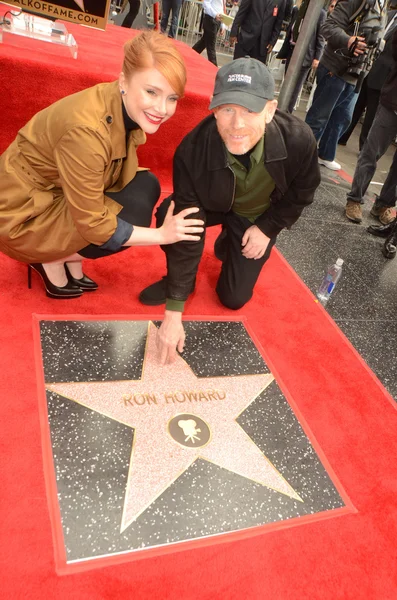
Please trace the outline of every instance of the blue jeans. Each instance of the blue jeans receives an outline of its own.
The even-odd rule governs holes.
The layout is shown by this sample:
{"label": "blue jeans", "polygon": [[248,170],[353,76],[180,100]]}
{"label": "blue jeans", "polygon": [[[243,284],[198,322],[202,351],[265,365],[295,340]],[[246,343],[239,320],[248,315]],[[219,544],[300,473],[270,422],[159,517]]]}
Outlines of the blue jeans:
{"label": "blue jeans", "polygon": [[319,141],[319,157],[328,161],[333,161],[335,157],[338,140],[345,131],[349,127],[358,95],[354,90],[354,85],[346,82],[342,79],[330,73],[324,65],[320,63],[317,70],[317,85],[313,99],[313,103],[308,112],[306,118],[306,123],[310,126],[317,141]]}
{"label": "blue jeans", "polygon": [[162,0],[162,9],[163,13],[160,25],[161,31],[162,33],[166,33],[170,12],[172,11],[171,25],[170,26],[168,37],[174,38],[176,37],[179,17],[179,13],[182,5],[182,0]]}

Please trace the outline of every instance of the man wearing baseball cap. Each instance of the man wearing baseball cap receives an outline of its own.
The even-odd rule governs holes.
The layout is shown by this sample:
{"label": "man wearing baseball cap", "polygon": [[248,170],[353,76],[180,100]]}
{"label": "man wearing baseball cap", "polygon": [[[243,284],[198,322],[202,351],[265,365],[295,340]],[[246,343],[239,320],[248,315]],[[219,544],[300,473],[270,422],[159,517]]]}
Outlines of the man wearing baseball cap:
{"label": "man wearing baseball cap", "polygon": [[286,112],[277,111],[277,102],[274,98],[274,80],[268,68],[256,59],[242,57],[222,67],[217,73],[213,97],[210,104],[212,114],[199,123],[183,140],[175,152],[173,170],[174,193],[160,205],[156,215],[158,228],[162,223],[172,199],[175,203],[175,213],[189,207],[199,207],[197,218],[204,220],[205,226],[200,242],[180,242],[164,247],[167,259],[167,275],[141,292],[140,301],[148,305],[166,304],[165,317],[159,331],[158,343],[161,363],[173,362],[177,350],[182,351],[185,337],[182,322],[184,303],[194,289],[197,270],[204,249],[205,227],[222,224],[222,231],[215,244],[215,255],[223,262],[215,293],[227,308],[238,309],[251,299],[255,284],[280,231],[293,225],[299,217],[304,207],[313,201],[314,193],[320,182],[316,142],[310,128],[302,121]]}

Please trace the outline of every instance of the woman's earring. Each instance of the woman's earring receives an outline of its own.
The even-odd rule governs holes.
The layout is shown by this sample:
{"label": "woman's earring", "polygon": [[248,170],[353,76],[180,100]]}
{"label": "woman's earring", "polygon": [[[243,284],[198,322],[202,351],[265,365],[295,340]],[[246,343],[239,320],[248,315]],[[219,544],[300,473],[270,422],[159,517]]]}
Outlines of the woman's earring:
{"label": "woman's earring", "polygon": [[121,90],[121,94],[124,95],[127,93],[123,90]]}

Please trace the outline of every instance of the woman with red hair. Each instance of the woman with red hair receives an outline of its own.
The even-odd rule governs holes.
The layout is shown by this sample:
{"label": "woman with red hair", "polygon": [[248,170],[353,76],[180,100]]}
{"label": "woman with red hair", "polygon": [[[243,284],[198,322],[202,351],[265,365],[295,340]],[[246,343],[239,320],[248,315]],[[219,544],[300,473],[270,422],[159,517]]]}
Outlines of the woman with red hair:
{"label": "woman with red hair", "polygon": [[172,205],[163,226],[157,229],[150,228],[152,212],[160,194],[160,186],[156,177],[146,169],[138,167],[137,147],[145,142],[147,134],[152,134],[175,113],[178,100],[183,96],[186,79],[184,60],[171,41],[157,32],[145,31],[126,44],[122,71],[117,82],[100,84],[62,99],[35,115],[19,132],[15,140],[0,158],[0,252],[29,265],[29,284],[32,269],[39,273],[51,298],[76,298],[86,291],[96,290],[98,285],[83,273],[82,262],[84,258],[94,259],[116,253],[131,246],[175,243],[180,240],[198,240],[202,230],[202,221],[184,218],[199,209],[188,209],[174,216]]}

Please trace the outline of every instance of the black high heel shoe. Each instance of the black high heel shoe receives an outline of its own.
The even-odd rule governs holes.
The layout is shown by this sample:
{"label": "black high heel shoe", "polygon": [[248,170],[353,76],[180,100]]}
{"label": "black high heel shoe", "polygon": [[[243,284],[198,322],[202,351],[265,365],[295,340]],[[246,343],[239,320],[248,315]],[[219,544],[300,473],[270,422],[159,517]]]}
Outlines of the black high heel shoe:
{"label": "black high heel shoe", "polygon": [[72,276],[68,267],[65,262],[65,269],[68,280],[69,283],[76,285],[81,288],[83,292],[94,291],[98,289],[98,284],[90,278],[84,274],[81,279],[77,279]]}
{"label": "black high heel shoe", "polygon": [[68,299],[80,297],[83,293],[81,288],[79,286],[69,283],[65,286],[59,287],[53,284],[49,279],[46,273],[42,264],[38,263],[33,263],[28,265],[28,288],[31,289],[31,275],[32,269],[36,271],[41,277],[44,283],[46,291],[47,296],[54,299]]}

